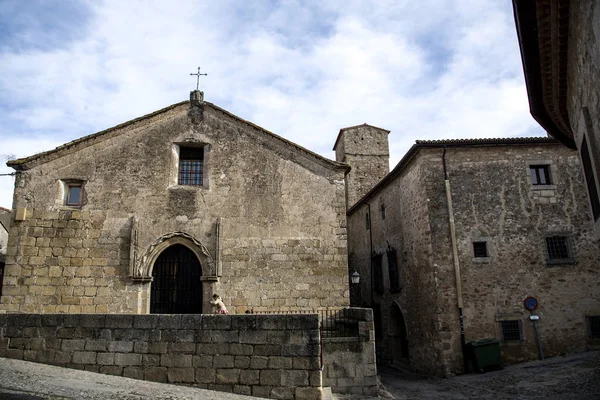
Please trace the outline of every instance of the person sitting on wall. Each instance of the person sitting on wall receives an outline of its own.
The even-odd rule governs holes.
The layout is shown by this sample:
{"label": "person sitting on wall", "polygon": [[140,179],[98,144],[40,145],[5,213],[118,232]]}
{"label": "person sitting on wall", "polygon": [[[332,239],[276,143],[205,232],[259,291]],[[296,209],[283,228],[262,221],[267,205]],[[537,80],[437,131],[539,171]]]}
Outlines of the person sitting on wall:
{"label": "person sitting on wall", "polygon": [[209,302],[211,303],[211,304],[216,306],[216,314],[228,314],[228,311],[223,302],[220,296],[216,294],[213,294],[213,300]]}

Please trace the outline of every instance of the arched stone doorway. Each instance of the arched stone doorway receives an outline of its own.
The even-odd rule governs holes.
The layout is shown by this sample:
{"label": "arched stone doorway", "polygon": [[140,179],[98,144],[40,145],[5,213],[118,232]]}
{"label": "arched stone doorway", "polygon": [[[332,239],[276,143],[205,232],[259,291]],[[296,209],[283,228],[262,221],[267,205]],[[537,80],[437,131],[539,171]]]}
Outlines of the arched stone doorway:
{"label": "arched stone doorway", "polygon": [[195,253],[187,247],[181,244],[175,244],[164,249],[156,259],[152,271],[152,279],[150,302],[150,313],[185,314],[202,314],[202,302],[203,298],[201,277],[202,273],[201,263]]}
{"label": "arched stone doorway", "polygon": [[407,362],[409,358],[409,345],[405,321],[403,314],[398,304],[394,302],[391,307],[390,324],[391,348],[393,362]]}

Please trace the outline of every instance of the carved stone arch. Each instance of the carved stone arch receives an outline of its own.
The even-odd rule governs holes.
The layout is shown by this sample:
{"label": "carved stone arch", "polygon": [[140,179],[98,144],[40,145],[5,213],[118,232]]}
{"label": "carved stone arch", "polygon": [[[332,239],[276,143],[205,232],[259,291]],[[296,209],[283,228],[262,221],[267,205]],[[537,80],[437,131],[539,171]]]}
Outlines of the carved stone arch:
{"label": "carved stone arch", "polygon": [[149,246],[144,254],[140,258],[135,271],[135,278],[147,279],[151,279],[152,275],[152,271],[155,261],[162,252],[169,247],[176,244],[180,244],[190,249],[196,256],[200,262],[203,277],[216,276],[216,271],[214,259],[206,247],[199,241],[189,234],[184,232],[173,232],[164,235],[157,239]]}
{"label": "carved stone arch", "polygon": [[391,352],[392,358],[395,362],[401,359],[409,360],[409,340],[408,327],[406,321],[406,314],[402,308],[399,301],[393,300],[389,309],[388,322],[388,334],[390,335],[391,343]]}

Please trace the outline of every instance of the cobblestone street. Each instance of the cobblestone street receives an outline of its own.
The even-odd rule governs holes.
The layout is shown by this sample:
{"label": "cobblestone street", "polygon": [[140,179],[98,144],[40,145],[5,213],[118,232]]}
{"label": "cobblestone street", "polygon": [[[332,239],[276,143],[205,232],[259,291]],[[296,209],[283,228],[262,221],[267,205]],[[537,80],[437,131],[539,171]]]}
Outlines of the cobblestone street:
{"label": "cobblestone street", "polygon": [[379,372],[382,382],[395,399],[553,399],[567,400],[600,399],[600,352],[596,351],[526,363],[507,367],[503,370],[476,374],[463,375],[448,379],[436,378],[403,372],[387,367],[380,367]]}

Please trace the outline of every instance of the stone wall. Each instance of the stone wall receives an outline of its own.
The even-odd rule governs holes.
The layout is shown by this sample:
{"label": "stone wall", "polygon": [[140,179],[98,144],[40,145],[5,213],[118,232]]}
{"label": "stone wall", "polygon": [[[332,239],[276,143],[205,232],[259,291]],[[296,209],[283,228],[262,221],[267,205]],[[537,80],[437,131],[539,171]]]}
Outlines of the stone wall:
{"label": "stone wall", "polygon": [[[40,158],[18,164],[15,188],[15,208],[27,211],[13,220],[8,247],[5,287],[0,302],[0,312],[148,313],[154,262],[167,245],[178,243],[192,249],[200,260],[202,275],[198,288],[203,313],[211,313],[210,299],[213,293],[218,293],[233,313],[261,307],[342,307],[348,305],[348,289],[344,175],[347,167],[322,158],[211,105],[205,103],[201,120],[189,116],[190,103],[184,102],[86,139],[69,144]],[[177,185],[178,145],[203,146],[205,153],[204,184],[200,186]],[[64,206],[64,180],[83,180],[83,204],[79,207]]]}
{"label": "stone wall", "polygon": [[[379,310],[376,323],[377,335],[377,356],[382,363],[407,362],[407,355],[400,355],[393,342],[397,337],[391,335],[405,331],[408,337],[408,354],[411,366],[415,371],[441,375],[443,366],[440,362],[437,326],[434,321],[437,311],[437,293],[433,288],[435,284],[430,233],[429,206],[425,184],[426,178],[422,158],[417,158],[405,168],[392,171],[394,178],[389,184],[385,185],[348,216],[349,248],[349,258],[350,270],[357,270],[361,276],[360,290],[363,306],[374,306]],[[374,278],[371,272],[371,253],[382,257],[383,292],[373,291]],[[399,290],[392,291],[389,278],[389,261],[387,256],[389,250],[395,250],[399,274]],[[393,317],[398,311],[403,315],[404,325]],[[366,228],[366,214],[370,211],[371,229]],[[385,219],[382,213],[382,205],[385,210]]]}
{"label": "stone wall", "polygon": [[[569,49],[567,71],[567,103],[570,126],[574,133],[577,146],[581,151],[584,138],[586,139],[592,166],[592,172],[597,191],[600,189],[600,99],[597,82],[600,71],[600,4],[594,1],[576,0],[570,2],[569,9],[570,13],[569,34]],[[595,222],[596,239],[600,239],[600,217]]]}
{"label": "stone wall", "polygon": [[322,374],[320,367],[319,323],[317,315],[128,315],[0,314],[0,357],[21,359],[152,381],[187,384],[209,389],[262,397],[290,399],[321,399]]}
{"label": "stone wall", "polygon": [[[449,148],[446,156],[448,172],[451,184],[463,289],[465,332],[467,341],[491,337],[501,339],[500,321],[508,319],[519,320],[525,339],[519,343],[507,342],[503,343],[503,360],[508,363],[537,359],[538,350],[532,323],[528,320],[529,312],[524,309],[523,302],[527,296],[535,296],[540,303],[536,313],[540,315],[539,330],[545,355],[549,356],[582,350],[590,345],[586,316],[600,315],[600,272],[597,267],[600,254],[598,243],[594,238],[593,225],[580,164],[577,153],[558,144],[465,148]],[[573,256],[572,261],[559,264],[548,262],[545,238],[556,234],[567,235]],[[450,260],[440,257],[436,260],[441,269],[437,279],[448,284],[442,291],[449,300],[447,309],[455,308],[453,274]],[[541,163],[549,164],[552,185],[541,187],[532,186],[528,165]],[[440,254],[447,254],[450,249],[445,228],[432,230]],[[476,259],[473,252],[473,241],[487,241],[490,257]],[[456,314],[447,316],[447,324],[455,332],[459,322]],[[459,335],[453,334],[453,351],[459,352]],[[460,361],[457,356],[452,362],[458,368]]]}
{"label": "stone wall", "polygon": [[372,309],[360,309],[352,308],[352,315],[358,325],[358,335],[354,337],[322,337],[323,367],[323,386],[332,388],[333,393],[365,395],[369,396],[377,396],[378,391],[377,382],[377,369],[375,351],[375,341]]}

